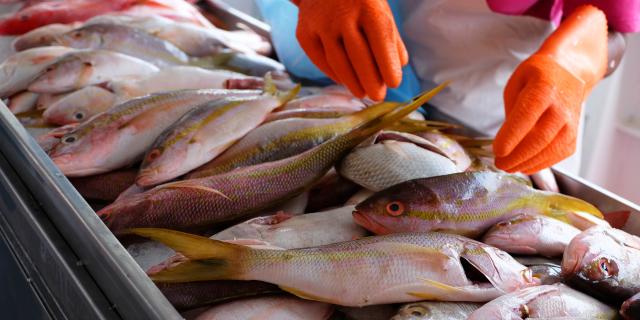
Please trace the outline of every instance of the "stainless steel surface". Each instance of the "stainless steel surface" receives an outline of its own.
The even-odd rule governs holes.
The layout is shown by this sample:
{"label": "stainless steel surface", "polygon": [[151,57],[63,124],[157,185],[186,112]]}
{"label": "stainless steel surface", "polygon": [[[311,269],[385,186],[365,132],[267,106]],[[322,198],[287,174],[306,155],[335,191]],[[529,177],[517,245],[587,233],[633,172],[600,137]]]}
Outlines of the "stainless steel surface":
{"label": "stainless steel surface", "polygon": [[247,14],[232,7],[223,1],[217,0],[204,0],[203,2],[207,10],[213,14],[227,25],[231,30],[246,27],[252,30],[258,34],[269,40],[271,39],[270,32],[270,26],[267,24]]}
{"label": "stainless steel surface", "polygon": [[4,315],[11,315],[11,319],[79,319],[83,318],[100,319],[120,319],[118,315],[77,257],[72,251],[27,189],[4,157],[0,155],[0,240],[6,249],[2,251],[2,286],[11,290],[4,290],[0,301]]}
{"label": "stainless steel surface", "polygon": [[34,199],[40,203],[45,213],[101,289],[117,311],[123,318],[134,319],[180,319],[181,317],[135,262],[119,242],[104,225],[89,206],[47,156],[34,140],[4,105],[0,105],[0,150],[10,164],[33,195]]}

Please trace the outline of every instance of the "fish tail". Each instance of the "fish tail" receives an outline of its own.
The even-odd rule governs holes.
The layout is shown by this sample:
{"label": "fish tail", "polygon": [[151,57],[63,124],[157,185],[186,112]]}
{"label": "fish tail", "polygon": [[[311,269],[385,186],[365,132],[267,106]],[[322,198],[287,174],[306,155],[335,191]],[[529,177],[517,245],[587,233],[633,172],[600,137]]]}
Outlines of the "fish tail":
{"label": "fish tail", "polygon": [[345,119],[355,125],[358,125],[364,122],[368,121],[394,109],[403,104],[402,103],[396,102],[381,102],[349,115],[345,115]]}
{"label": "fish tail", "polygon": [[580,229],[585,229],[592,226],[607,224],[601,211],[589,203],[580,199],[565,195],[551,192],[538,191],[534,201],[546,204],[542,214],[548,216],[572,225]]}
{"label": "fish tail", "polygon": [[355,128],[344,136],[349,140],[354,140],[359,142],[363,139],[388,126],[403,118],[417,109],[432,98],[446,87],[449,83],[448,81],[433,89],[420,95],[407,104],[404,104],[383,115],[366,122]]}
{"label": "fish tail", "polygon": [[138,228],[129,230],[134,234],[152,239],[168,246],[187,257],[189,260],[150,275],[154,281],[163,282],[182,282],[233,279],[237,279],[242,273],[242,257],[252,249],[244,246],[228,243],[186,233],[166,229],[152,228]]}
{"label": "fish tail", "polygon": [[271,95],[275,96],[283,105],[296,97],[301,88],[299,84],[292,89],[288,91],[279,91],[272,77],[271,72],[267,72],[264,77],[264,92]]}

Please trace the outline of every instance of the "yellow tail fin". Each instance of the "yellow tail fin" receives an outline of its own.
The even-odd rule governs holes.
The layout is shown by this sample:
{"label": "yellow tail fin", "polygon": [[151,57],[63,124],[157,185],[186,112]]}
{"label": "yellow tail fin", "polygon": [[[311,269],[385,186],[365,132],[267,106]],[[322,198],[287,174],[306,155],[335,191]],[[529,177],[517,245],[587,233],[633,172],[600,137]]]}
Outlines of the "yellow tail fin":
{"label": "yellow tail fin", "polygon": [[179,264],[176,266],[156,273],[151,276],[153,280],[164,282],[183,282],[228,279],[234,279],[242,272],[241,263],[243,254],[252,249],[241,245],[232,244],[186,233],[171,230],[154,228],[137,228],[131,230],[132,233],[140,236],[149,238],[160,242],[168,246],[187,257],[190,260]]}

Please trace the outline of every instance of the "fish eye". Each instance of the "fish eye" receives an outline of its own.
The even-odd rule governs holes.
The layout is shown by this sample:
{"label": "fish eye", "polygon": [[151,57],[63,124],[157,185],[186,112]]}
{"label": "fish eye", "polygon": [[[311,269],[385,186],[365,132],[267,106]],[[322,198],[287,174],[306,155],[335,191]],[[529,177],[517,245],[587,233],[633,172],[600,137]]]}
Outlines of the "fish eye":
{"label": "fish eye", "polygon": [[412,306],[408,308],[408,311],[410,315],[418,317],[423,317],[427,315],[429,313],[427,309],[423,307],[419,306],[415,305],[417,306]]}
{"label": "fish eye", "polygon": [[45,69],[45,72],[49,72],[54,70],[54,67],[52,66],[48,67]]}
{"label": "fish eye", "polygon": [[83,112],[79,111],[74,114],[74,118],[77,120],[82,120],[85,116]]}
{"label": "fish eye", "polygon": [[147,157],[148,162],[149,161],[153,161],[158,158],[161,154],[161,151],[158,149],[152,149],[154,150],[150,151]]}
{"label": "fish eye", "polygon": [[617,264],[613,261],[607,258],[604,258],[604,257],[599,259],[598,263],[598,267],[600,271],[604,276],[604,277],[608,277],[617,275],[618,271],[618,269]]}
{"label": "fish eye", "polygon": [[71,135],[64,137],[62,140],[63,143],[68,144],[74,143],[77,139],[78,138],[74,135]]}
{"label": "fish eye", "polygon": [[93,65],[93,63],[91,62],[86,61],[82,63],[84,64],[83,65],[88,67],[92,67]]}
{"label": "fish eye", "polygon": [[394,201],[387,204],[386,209],[387,213],[393,216],[397,216],[401,215],[404,211],[404,206],[401,202],[397,201]]}
{"label": "fish eye", "polygon": [[78,38],[82,37],[82,32],[78,31],[75,32],[71,35],[75,38]]}

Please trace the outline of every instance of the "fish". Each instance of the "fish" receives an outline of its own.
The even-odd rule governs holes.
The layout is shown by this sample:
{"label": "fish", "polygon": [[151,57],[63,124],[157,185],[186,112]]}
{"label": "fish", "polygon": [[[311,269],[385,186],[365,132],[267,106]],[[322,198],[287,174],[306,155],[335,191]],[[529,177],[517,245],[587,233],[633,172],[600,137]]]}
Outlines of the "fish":
{"label": "fish", "polygon": [[178,177],[212,160],[234,143],[260,124],[271,111],[283,104],[297,94],[297,88],[287,93],[277,94],[274,87],[272,92],[266,92],[260,96],[224,98],[207,102],[188,112],[179,119],[159,136],[144,157],[136,183],[142,187],[149,187],[163,183]]}
{"label": "fish", "polygon": [[262,296],[268,294],[280,294],[284,292],[275,285],[264,282],[256,281],[248,281],[219,280],[212,281],[181,283],[156,283],[157,287],[175,308],[179,310],[186,310],[218,303],[255,296]]}
{"label": "fish", "polygon": [[379,191],[402,182],[414,179],[445,175],[459,172],[454,162],[442,155],[421,147],[413,143],[390,140],[386,140],[379,143],[354,149],[350,154],[346,156],[338,166],[341,175],[369,190]]}
{"label": "fish", "polygon": [[62,125],[73,123],[86,121],[94,116],[111,108],[117,97],[110,91],[98,86],[88,86],[77,90],[67,95],[56,101],[47,107],[43,114],[44,119],[49,123],[53,124]]}
{"label": "fish", "polygon": [[159,70],[156,66],[140,59],[123,54],[115,52],[103,50],[81,50],[72,52],[66,54],[54,63],[48,66],[44,72],[34,81],[29,86],[29,91],[41,93],[60,93],[80,89],[86,86],[99,84],[120,78],[133,77],[142,77],[147,76]]}
{"label": "fish", "polygon": [[611,307],[589,296],[564,285],[544,285],[525,288],[502,296],[482,306],[473,312],[468,318],[469,320],[514,319],[553,319],[557,318],[568,319],[615,319],[617,312]]}
{"label": "fish", "polygon": [[533,189],[528,182],[517,176],[500,172],[484,171],[453,174],[407,181],[378,192],[357,206],[353,216],[357,223],[377,234],[420,231],[439,231],[459,234],[474,238],[479,236],[495,224],[520,214],[545,215],[570,224],[582,230],[594,225],[608,225],[598,209],[585,201],[561,194],[552,193]]}
{"label": "fish", "polygon": [[41,135],[37,137],[36,141],[47,154],[58,144],[62,136],[63,136],[67,133],[72,131],[76,128],[78,124],[74,123],[75,124],[71,124],[55,128],[48,132]]}
{"label": "fish", "polygon": [[179,117],[201,104],[205,102],[228,96],[256,95],[257,91],[244,90],[234,91],[233,90],[186,90],[153,94],[133,99],[112,108],[94,117],[78,126],[75,130],[64,135],[50,154],[53,161],[63,173],[69,177],[75,177],[93,175],[107,172],[130,165],[141,159],[157,137]]}
{"label": "fish", "polygon": [[565,250],[562,261],[562,274],[569,285],[600,299],[618,305],[640,291],[640,238],[618,229],[600,226],[596,226],[586,230],[573,238]]}
{"label": "fish", "polygon": [[621,308],[620,313],[624,319],[631,320],[640,318],[640,293],[637,293],[623,303]]}
{"label": "fish", "polygon": [[309,190],[309,198],[305,212],[314,212],[324,210],[328,208],[343,206],[348,199],[361,189],[360,186],[340,176],[336,171],[332,169]]}
{"label": "fish", "polygon": [[26,90],[33,80],[34,80],[47,68],[65,54],[75,51],[75,49],[58,46],[52,46],[50,47],[35,48],[13,54],[0,64],[0,97],[7,97],[19,92]]}
{"label": "fish", "polygon": [[77,23],[65,24],[56,23],[42,26],[15,38],[12,44],[15,51],[22,51],[33,48],[47,46],[54,44],[57,37],[80,26]]}
{"label": "fish", "polygon": [[253,53],[232,51],[228,50],[223,50],[222,52],[210,57],[204,57],[200,60],[196,59],[191,60],[192,65],[196,65],[208,68],[219,68],[239,72],[251,76],[256,76],[263,77],[267,72],[276,73],[284,73],[285,69],[284,65],[277,61],[265,56]]}
{"label": "fish", "polygon": [[[134,81],[114,81],[107,84],[107,87],[117,95],[120,101],[156,92],[181,90],[190,89],[227,89],[226,82],[230,79],[236,79],[247,78],[242,74],[225,70],[209,70],[192,66],[176,66],[163,69],[156,73],[154,73],[145,78]],[[261,86],[255,89],[260,89],[264,88],[264,81]]]}
{"label": "fish", "polygon": [[128,229],[135,227],[165,227],[183,230],[205,229],[221,223],[248,217],[265,209],[282,203],[302,193],[326,174],[333,165],[349,150],[379,130],[403,117],[427,101],[447,84],[443,84],[408,104],[396,108],[384,115],[364,123],[352,130],[302,153],[285,159],[237,169],[226,173],[198,179],[190,179],[161,185],[143,193],[135,195],[112,204],[99,211],[98,215],[109,229],[117,235],[126,235]]}
{"label": "fish", "polygon": [[114,51],[138,58],[154,65],[160,68],[177,65],[184,65],[189,63],[189,56],[184,52],[171,43],[151,35],[139,29],[123,25],[104,23],[93,23],[67,32],[59,36],[57,36],[55,40],[57,44],[78,49],[100,49]]}
{"label": "fish", "polygon": [[582,231],[566,223],[544,216],[535,216],[523,214],[500,222],[489,229],[482,238],[482,242],[494,246],[512,254],[541,255],[548,257],[561,257],[566,247],[573,238]]}
{"label": "fish", "polygon": [[45,25],[56,23],[61,23],[65,24],[84,20],[103,13],[128,9],[138,1],[134,0],[118,0],[104,1],[82,0],[68,0],[63,2],[57,1],[42,1],[23,8],[0,21],[0,35],[19,35],[30,31]]}
{"label": "fish", "polygon": [[359,204],[364,201],[375,193],[376,192],[366,189],[361,189],[345,202],[345,205],[355,205]]}
{"label": "fish", "polygon": [[244,42],[242,38],[234,37],[237,33],[215,28],[205,28],[190,23],[186,23],[172,20],[158,15],[148,16],[116,15],[115,14],[97,16],[87,21],[85,25],[98,24],[117,24],[137,28],[144,31],[153,36],[170,42],[187,54],[192,57],[209,57],[224,52],[229,49],[240,52],[252,53],[256,51],[256,46],[261,49],[265,47],[265,41],[261,39],[258,41]]}
{"label": "fish", "polygon": [[209,238],[219,240],[246,239],[255,239],[263,241],[280,248],[288,249],[318,246],[361,238],[367,234],[366,230],[355,224],[350,216],[354,206],[347,206],[320,212],[310,213],[294,216],[284,213],[254,218],[221,231]]}
{"label": "fish", "polygon": [[188,174],[188,178],[200,178],[231,171],[237,168],[283,159],[303,152],[341,134],[345,133],[361,124],[374,118],[398,104],[394,103],[381,103],[356,113],[351,116],[346,116],[338,120],[330,119],[289,119],[266,123],[253,130],[217,158]]}
{"label": "fish", "polygon": [[397,314],[389,320],[438,320],[442,319],[453,320],[466,320],[471,313],[479,308],[482,304],[478,303],[464,302],[451,302],[429,301],[424,301],[407,304],[400,307]]}
{"label": "fish", "polygon": [[470,166],[472,161],[469,155],[465,150],[463,146],[459,144],[456,140],[442,133],[434,131],[421,131],[414,134],[429,141],[439,147],[444,152],[446,156],[454,162],[459,172],[467,170]]}
{"label": "fish", "polygon": [[27,91],[25,91],[12,95],[9,99],[7,106],[13,114],[18,114],[31,111],[35,109],[37,100],[38,100],[39,94]]}
{"label": "fish", "polygon": [[309,95],[292,100],[279,109],[279,111],[300,109],[334,107],[341,107],[354,109],[354,112],[367,108],[363,101],[349,94],[337,94],[333,93],[329,94],[325,93],[319,93],[317,94]]}
{"label": "fish", "polygon": [[350,115],[356,112],[353,108],[347,107],[318,107],[320,108],[315,108],[293,109],[275,112],[269,115],[265,121],[265,123],[292,118],[300,118],[323,119],[332,119],[339,118],[345,116]]}
{"label": "fish", "polygon": [[555,177],[551,169],[547,168],[539,171],[531,175],[530,176],[535,185],[538,189],[547,191],[556,192],[560,192],[559,188],[556,181]]}
{"label": "fish", "polygon": [[261,297],[249,298],[222,304],[212,307],[194,319],[197,320],[241,320],[250,319],[273,320],[326,320],[330,318],[333,313],[334,309],[331,305],[324,303],[300,299],[295,297],[285,296],[269,296],[267,297]]}
{"label": "fish", "polygon": [[[339,305],[359,307],[368,305],[411,302],[428,299],[481,302],[493,299],[505,293],[536,284],[528,269],[500,250],[461,236],[441,233],[410,233],[371,237],[317,247],[283,250],[256,249],[165,229],[139,228],[131,230],[135,234],[161,242],[184,254],[186,260],[149,275],[155,282],[182,282],[216,280],[258,280],[276,284],[282,289],[303,298]],[[460,259],[467,261],[473,270],[481,273],[490,282],[470,280]]]}
{"label": "fish", "polygon": [[70,178],[69,180],[79,193],[86,199],[106,201],[113,201],[126,189],[134,182],[138,172],[137,168],[128,168],[86,177]]}

